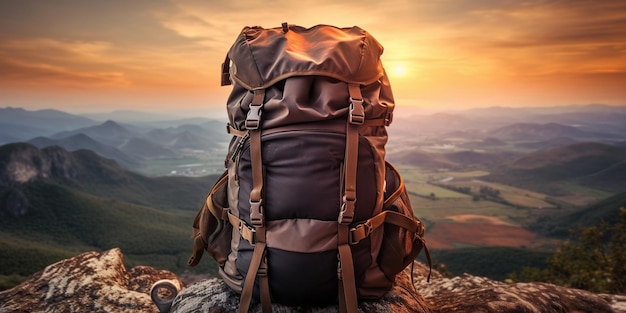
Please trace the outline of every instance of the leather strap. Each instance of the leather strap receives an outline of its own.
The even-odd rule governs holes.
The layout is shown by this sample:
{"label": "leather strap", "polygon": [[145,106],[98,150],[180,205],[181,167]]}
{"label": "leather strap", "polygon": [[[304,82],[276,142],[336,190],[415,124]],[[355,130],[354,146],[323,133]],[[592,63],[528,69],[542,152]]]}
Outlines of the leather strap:
{"label": "leather strap", "polygon": [[244,221],[240,219],[236,216],[229,211],[231,210],[227,210],[226,214],[228,219],[230,223],[234,228],[238,230],[242,238],[243,238],[247,241],[252,245],[256,245],[256,230],[252,227],[251,227]]}
{"label": "leather strap", "polygon": [[252,189],[250,195],[250,220],[256,234],[256,241],[251,262],[245,280],[240,300],[239,313],[243,313],[248,312],[254,286],[254,282],[257,276],[259,277],[259,282],[263,312],[267,313],[271,312],[271,299],[267,274],[266,243],[266,234],[262,194],[263,192],[263,172],[261,138],[261,118],[265,92],[264,90],[255,90],[254,95],[246,121],[246,127],[250,135],[250,151],[252,178]]}
{"label": "leather strap", "polygon": [[350,244],[356,244],[367,237],[376,229],[385,223],[390,223],[405,229],[410,232],[419,234],[423,226],[420,221],[397,212],[393,211],[384,211],[360,224],[355,227],[350,229]]}
{"label": "leather strap", "polygon": [[358,312],[357,294],[356,290],[353,260],[349,242],[350,236],[349,224],[353,221],[356,199],[357,166],[358,162],[359,128],[365,120],[363,101],[359,84],[349,84],[350,103],[346,127],[346,142],[344,162],[344,187],[342,201],[342,205],[338,219],[338,246],[339,256],[338,273],[339,307],[341,313],[354,313]]}
{"label": "leather strap", "polygon": [[338,220],[340,224],[348,224],[353,221],[356,198],[356,188],[358,156],[359,134],[359,126],[362,125],[365,118],[364,114],[363,101],[359,85],[355,84],[349,84],[350,104],[348,115],[348,122],[346,126],[346,142],[344,162],[345,177],[344,180],[344,187],[341,211]]}
{"label": "leather strap", "polygon": [[240,313],[244,313],[248,312],[249,307],[252,297],[252,293],[254,285],[255,280],[261,263],[264,257],[265,252],[266,244],[265,242],[258,242],[255,246],[249,269],[247,273],[240,299],[239,309],[238,312]]}
{"label": "leather strap", "polygon": [[247,135],[247,131],[245,130],[239,130],[235,128],[229,123],[227,125],[227,133],[238,137],[244,137]]}

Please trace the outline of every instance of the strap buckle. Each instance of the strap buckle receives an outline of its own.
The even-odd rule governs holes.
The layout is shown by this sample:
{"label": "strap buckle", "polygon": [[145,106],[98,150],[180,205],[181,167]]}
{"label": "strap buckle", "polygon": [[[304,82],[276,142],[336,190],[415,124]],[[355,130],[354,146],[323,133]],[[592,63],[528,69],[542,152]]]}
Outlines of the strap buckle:
{"label": "strap buckle", "polygon": [[246,129],[251,130],[255,130],[259,128],[262,112],[262,110],[263,104],[252,104],[249,106],[249,110],[245,121],[245,125]]}
{"label": "strap buckle", "polygon": [[[242,220],[238,228],[240,235],[245,239],[252,245],[256,245],[256,230],[252,227],[249,226]],[[246,235],[250,234],[249,235],[249,236]]]}
{"label": "strap buckle", "polygon": [[351,124],[361,125],[364,123],[365,119],[365,114],[363,104],[363,99],[357,99],[350,97],[349,120]]}
{"label": "strap buckle", "polygon": [[250,216],[251,224],[255,227],[262,227],[264,223],[264,218],[262,210],[262,200],[256,201],[254,201],[250,200]]}
{"label": "strap buckle", "polygon": [[348,224],[352,222],[354,217],[354,211],[356,199],[356,197],[350,197],[350,198],[346,195],[344,195],[343,200],[343,204],[342,204],[339,216],[338,221],[341,224]]}
{"label": "strap buckle", "polygon": [[371,222],[371,220],[368,220],[363,223],[359,224],[355,227],[351,229],[350,228],[349,237],[349,244],[353,245],[358,243],[362,240],[366,238],[371,234],[373,230],[373,226]]}

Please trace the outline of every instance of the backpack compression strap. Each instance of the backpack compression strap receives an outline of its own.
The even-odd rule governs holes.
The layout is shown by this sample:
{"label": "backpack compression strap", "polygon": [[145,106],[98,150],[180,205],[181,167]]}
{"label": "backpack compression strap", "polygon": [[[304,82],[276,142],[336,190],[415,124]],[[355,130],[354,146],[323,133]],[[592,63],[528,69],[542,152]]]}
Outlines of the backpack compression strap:
{"label": "backpack compression strap", "polygon": [[263,186],[263,175],[261,143],[261,116],[265,94],[265,90],[255,90],[253,99],[249,109],[245,124],[250,134],[250,152],[253,188],[250,194],[250,220],[255,229],[256,237],[253,254],[241,294],[239,309],[239,313],[244,313],[248,311],[252,296],[255,279],[259,278],[262,308],[264,313],[271,312],[271,298],[269,288],[269,282],[267,274],[266,235],[262,196]]}
{"label": "backpack compression strap", "polygon": [[344,163],[345,176],[344,181],[344,187],[342,205],[338,219],[338,245],[339,257],[338,272],[339,306],[340,312],[356,313],[358,309],[357,295],[355,282],[354,267],[352,255],[350,248],[350,229],[349,224],[353,221],[356,198],[356,189],[359,136],[359,128],[365,120],[363,101],[359,84],[349,84],[350,105],[346,127],[346,143]]}

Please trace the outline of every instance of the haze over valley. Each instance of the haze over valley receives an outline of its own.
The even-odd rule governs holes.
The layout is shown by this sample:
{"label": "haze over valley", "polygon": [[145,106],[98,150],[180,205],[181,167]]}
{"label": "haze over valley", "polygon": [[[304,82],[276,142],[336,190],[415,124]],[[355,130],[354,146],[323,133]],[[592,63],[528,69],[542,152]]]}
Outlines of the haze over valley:
{"label": "haze over valley", "polygon": [[[387,159],[399,169],[406,183],[416,215],[425,221],[427,242],[437,263],[443,263],[454,273],[466,272],[501,279],[525,266],[541,264],[573,227],[591,225],[600,221],[616,221],[618,208],[626,204],[626,106],[586,105],[555,107],[518,108],[499,107],[434,113],[397,114],[388,130]],[[0,242],[2,277],[25,277],[54,260],[88,250],[100,250],[121,247],[130,263],[152,265],[170,269],[180,274],[186,271],[186,258],[191,250],[190,230],[193,217],[213,182],[224,169],[224,159],[230,138],[226,131],[226,120],[201,117],[176,118],[132,111],[79,115],[53,110],[30,111],[19,108],[1,108],[0,114]],[[15,266],[17,257],[43,260]],[[214,267],[208,262],[199,272],[214,272]]]}

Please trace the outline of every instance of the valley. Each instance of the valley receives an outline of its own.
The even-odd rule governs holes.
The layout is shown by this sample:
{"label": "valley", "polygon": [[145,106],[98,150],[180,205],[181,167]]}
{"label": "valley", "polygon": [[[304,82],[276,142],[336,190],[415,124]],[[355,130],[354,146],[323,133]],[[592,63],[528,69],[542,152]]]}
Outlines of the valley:
{"label": "valley", "polygon": [[[626,120],[626,107],[573,106],[560,108],[470,110],[461,112],[397,116],[390,128],[387,158],[402,173],[415,213],[426,223],[426,239],[435,263],[446,265],[447,270],[459,275],[465,271],[501,280],[526,266],[540,266],[545,259],[567,236],[569,228],[592,225],[602,219],[610,220],[620,206],[626,206],[626,127],[621,121]],[[202,119],[111,121],[112,116],[102,115],[96,120],[55,111],[32,112],[11,108],[0,110],[0,255],[0,286],[7,286],[57,260],[89,250],[104,250],[119,246],[127,257],[127,264],[142,264],[169,269],[179,274],[215,273],[215,266],[206,255],[201,268],[191,270],[185,265],[191,246],[191,222],[212,183],[222,171],[229,137],[225,132],[225,120]]]}

